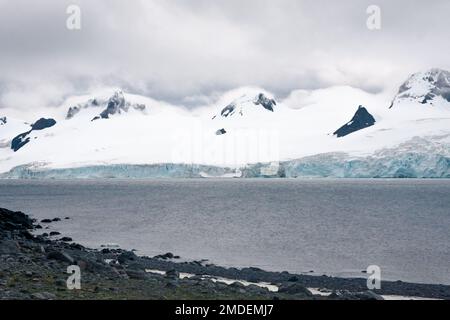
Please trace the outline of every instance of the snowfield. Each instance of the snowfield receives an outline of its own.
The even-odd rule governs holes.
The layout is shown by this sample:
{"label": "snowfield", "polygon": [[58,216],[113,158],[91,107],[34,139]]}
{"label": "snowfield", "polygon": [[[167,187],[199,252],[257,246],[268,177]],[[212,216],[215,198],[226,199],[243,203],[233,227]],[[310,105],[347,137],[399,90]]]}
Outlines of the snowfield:
{"label": "snowfield", "polygon": [[[235,177],[368,177],[450,178],[450,74],[444,70],[433,69],[414,75],[403,84],[395,97],[385,93],[373,94],[346,86],[310,91],[298,90],[281,102],[270,93],[260,88],[247,87],[229,92],[212,105],[190,110],[145,97],[125,93],[112,89],[80,97],[73,97],[41,117],[56,119],[56,125],[29,133],[29,142],[14,153],[10,144],[16,136],[29,131],[34,121],[26,123],[7,114],[0,114],[0,118],[6,117],[6,123],[0,122],[0,173],[2,178],[92,178]],[[363,106],[375,120],[375,124],[340,138],[333,133],[353,118],[359,107]]]}

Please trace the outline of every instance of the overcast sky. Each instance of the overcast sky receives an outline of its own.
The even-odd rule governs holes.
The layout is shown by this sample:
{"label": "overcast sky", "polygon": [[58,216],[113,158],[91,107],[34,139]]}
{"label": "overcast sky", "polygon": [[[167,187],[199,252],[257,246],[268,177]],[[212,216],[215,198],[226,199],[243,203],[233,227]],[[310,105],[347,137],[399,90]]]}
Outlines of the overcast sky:
{"label": "overcast sky", "polygon": [[[143,94],[174,103],[193,105],[202,104],[210,97],[237,87],[251,85],[262,87],[283,98],[293,89],[314,89],[337,85],[351,85],[374,93],[396,87],[411,73],[432,67],[450,68],[448,33],[450,29],[450,0],[404,0],[327,0],[132,0],[0,0],[0,107],[23,109],[57,105],[68,95],[85,93],[97,86],[119,86],[131,92]],[[81,7],[81,30],[71,31],[66,28],[66,7],[75,3]],[[381,30],[372,32],[366,27],[367,7],[372,4],[380,6],[382,15]]]}

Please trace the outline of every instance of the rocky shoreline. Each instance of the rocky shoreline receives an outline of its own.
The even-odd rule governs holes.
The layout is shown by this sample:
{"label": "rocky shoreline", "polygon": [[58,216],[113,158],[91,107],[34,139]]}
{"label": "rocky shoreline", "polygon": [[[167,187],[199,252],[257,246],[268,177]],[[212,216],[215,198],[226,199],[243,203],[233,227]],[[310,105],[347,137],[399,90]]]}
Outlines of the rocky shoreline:
{"label": "rocky shoreline", "polygon": [[[98,250],[86,248],[57,233],[36,235],[39,229],[45,228],[45,224],[57,222],[60,218],[43,220],[40,225],[24,213],[0,209],[0,300],[83,300],[87,299],[104,300],[132,299],[143,300],[190,300],[209,299],[261,300],[284,299],[315,300],[382,300],[381,295],[395,295],[441,299],[450,299],[450,286],[406,283],[399,281],[382,283],[382,289],[375,292],[367,290],[365,279],[347,279],[324,276],[296,275],[285,272],[269,272],[256,268],[227,268],[205,263],[201,261],[177,262],[177,257],[170,253],[154,257],[139,257],[134,252],[116,248],[105,248]],[[69,290],[65,282],[68,278],[67,267],[73,265],[78,266],[81,271],[81,290]],[[262,282],[278,289],[273,290],[260,286]],[[306,288],[317,288],[316,295]],[[222,282],[217,280],[223,278],[236,280]],[[328,294],[317,294],[326,290]],[[61,237],[57,240],[52,240],[56,236]],[[148,271],[157,269],[158,273]]]}

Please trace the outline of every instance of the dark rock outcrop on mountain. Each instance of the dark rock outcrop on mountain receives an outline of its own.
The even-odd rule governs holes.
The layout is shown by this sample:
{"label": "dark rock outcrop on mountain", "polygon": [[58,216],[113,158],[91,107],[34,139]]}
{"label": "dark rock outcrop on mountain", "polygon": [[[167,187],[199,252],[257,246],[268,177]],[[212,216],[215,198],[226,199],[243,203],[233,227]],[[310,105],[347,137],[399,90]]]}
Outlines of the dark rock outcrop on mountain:
{"label": "dark rock outcrop on mountain", "polygon": [[264,107],[266,109],[270,111],[274,112],[274,107],[276,106],[276,102],[274,99],[270,99],[266,97],[263,93],[260,93],[258,96],[256,102],[255,100],[255,105],[260,105]]}
{"label": "dark rock outcrop on mountain", "polygon": [[223,117],[227,117],[233,114],[234,114],[236,107],[237,106],[233,103],[231,103],[222,110],[221,115]]}
{"label": "dark rock outcrop on mountain", "polygon": [[374,125],[376,122],[375,118],[367,111],[367,109],[360,105],[352,120],[337,130],[334,134],[338,137],[343,137],[360,130]]}
{"label": "dark rock outcrop on mountain", "polygon": [[54,119],[49,119],[41,118],[33,124],[31,126],[31,130],[28,131],[20,134],[13,139],[11,143],[11,149],[15,152],[16,152],[32,140],[29,136],[33,131],[38,131],[46,129],[52,127],[57,123]]}
{"label": "dark rock outcrop on mountain", "polygon": [[125,100],[123,93],[119,91],[112,96],[108,102],[106,109],[102,112],[101,111],[100,117],[103,119],[108,119],[110,115],[115,115],[113,114],[120,113],[122,109],[123,110],[126,111],[125,108],[126,107]]}
{"label": "dark rock outcrop on mountain", "polygon": [[125,101],[124,95],[122,91],[117,91],[108,101],[106,109],[100,113],[101,114],[92,120],[104,119],[108,119],[112,115],[119,114],[123,112],[128,112],[131,106],[134,110],[144,111],[146,108],[146,106],[141,104],[131,104]]}
{"label": "dark rock outcrop on mountain", "polygon": [[[233,116],[237,111],[239,115],[243,116],[245,113],[245,109],[252,106],[252,105],[257,106],[261,106],[265,109],[269,111],[274,112],[274,108],[277,104],[275,100],[267,97],[262,93],[260,93],[255,96],[248,95],[244,95],[239,98],[235,100],[224,108],[223,108],[221,112],[221,116],[225,118]],[[212,118],[214,119],[217,117],[215,116]]]}
{"label": "dark rock outcrop on mountain", "polygon": [[99,105],[99,101],[98,103],[97,99],[90,99],[88,102],[83,105],[77,105],[69,108],[66,118],[67,120],[71,119],[83,109],[85,108],[92,107],[98,107]]}
{"label": "dark rock outcrop on mountain", "polygon": [[33,131],[34,130],[41,130],[52,127],[53,126],[57,123],[56,122],[54,119],[49,119],[41,118],[33,124],[31,126]]}
{"label": "dark rock outcrop on mountain", "polygon": [[218,135],[218,136],[226,134],[228,132],[224,129],[219,129],[221,130],[216,131],[216,135]]}
{"label": "dark rock outcrop on mountain", "polygon": [[91,121],[103,119],[109,119],[110,116],[124,112],[128,112],[130,108],[135,110],[142,111],[146,110],[146,105],[136,103],[132,103],[126,100],[124,94],[122,90],[116,90],[112,96],[106,99],[102,98],[95,98],[91,99],[84,103],[80,103],[76,105],[69,108],[66,117],[67,121],[73,118],[84,109],[93,108],[98,108],[106,106],[104,110],[100,112],[100,114],[94,117]]}
{"label": "dark rock outcrop on mountain", "polygon": [[5,117],[1,117],[0,120],[0,125],[3,125],[7,123],[7,118]]}
{"label": "dark rock outcrop on mountain", "polygon": [[11,149],[15,152],[16,152],[28,143],[30,142],[30,137],[28,137],[29,133],[31,133],[31,129],[30,131],[20,134],[13,139],[11,143]]}

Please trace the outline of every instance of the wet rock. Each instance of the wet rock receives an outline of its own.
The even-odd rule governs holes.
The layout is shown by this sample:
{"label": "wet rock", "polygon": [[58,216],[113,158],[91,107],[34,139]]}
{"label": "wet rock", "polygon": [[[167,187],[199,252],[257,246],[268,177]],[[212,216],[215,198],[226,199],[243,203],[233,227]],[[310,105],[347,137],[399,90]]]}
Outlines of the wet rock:
{"label": "wet rock", "polygon": [[240,282],[238,282],[236,281],[229,285],[229,287],[233,288],[237,288],[237,289],[241,288],[242,289],[246,287]]}
{"label": "wet rock", "polygon": [[33,299],[40,300],[52,300],[56,299],[56,296],[54,294],[47,292],[41,292],[39,293],[35,293],[31,295],[32,300]]}
{"label": "wet rock", "polygon": [[52,251],[48,253],[46,257],[49,260],[53,260],[70,263],[71,264],[73,264],[75,261],[70,255],[64,252],[54,251]]}
{"label": "wet rock", "polygon": [[330,299],[337,300],[383,300],[385,299],[381,296],[371,291],[359,292],[352,292],[345,290],[341,290],[343,291],[334,291],[329,297]]}
{"label": "wet rock", "polygon": [[63,238],[59,239],[60,241],[65,242],[71,242],[74,240],[70,237],[61,237]]}
{"label": "wet rock", "polygon": [[0,230],[7,230],[11,231],[16,230],[25,230],[33,228],[33,221],[28,216],[21,212],[15,212],[5,209],[0,209]]}
{"label": "wet rock", "polygon": [[174,269],[167,271],[165,276],[167,277],[165,278],[175,279],[179,279],[180,275],[178,271]]}
{"label": "wet rock", "polygon": [[178,282],[179,281],[171,280],[166,283],[166,287],[169,288],[174,289],[179,287],[180,286]]}
{"label": "wet rock", "polygon": [[84,250],[85,248],[81,245],[76,243],[72,243],[71,245],[70,243],[70,248],[72,248],[78,250]]}
{"label": "wet rock", "polygon": [[20,252],[20,248],[17,242],[12,240],[2,240],[4,241],[0,241],[0,255],[18,254]]}
{"label": "wet rock", "polygon": [[129,251],[125,251],[119,255],[117,259],[120,264],[122,264],[126,263],[130,261],[134,261],[137,260],[138,257],[133,252]]}
{"label": "wet rock", "polygon": [[130,279],[134,279],[141,280],[148,279],[149,276],[148,275],[145,271],[135,270],[126,270],[126,273]]}
{"label": "wet rock", "polygon": [[153,258],[158,259],[162,259],[164,260],[169,259],[173,259],[175,257],[173,253],[168,252],[168,253],[162,255],[158,255]]}
{"label": "wet rock", "polygon": [[56,236],[62,234],[60,232],[52,231],[52,233],[51,231],[49,235],[52,236]]}
{"label": "wet rock", "polygon": [[34,236],[29,232],[25,230],[21,230],[23,231],[20,231],[20,235],[25,238],[25,239],[30,240],[34,239]]}
{"label": "wet rock", "polygon": [[41,220],[41,223],[43,223],[47,224],[52,223],[52,220],[50,219],[45,219]]}
{"label": "wet rock", "polygon": [[59,287],[66,287],[67,284],[65,283],[67,282],[61,279],[57,279],[56,281],[55,279],[55,285]]}
{"label": "wet rock", "polygon": [[247,286],[246,288],[248,292],[251,292],[257,294],[267,293],[270,291],[266,288],[251,284],[252,285]]}
{"label": "wet rock", "polygon": [[289,294],[300,295],[304,297],[311,297],[313,296],[311,292],[305,287],[297,283],[283,283],[279,288],[278,292],[281,293],[285,293]]}

